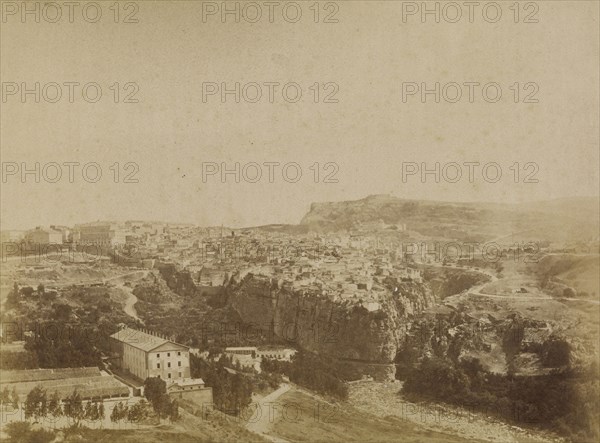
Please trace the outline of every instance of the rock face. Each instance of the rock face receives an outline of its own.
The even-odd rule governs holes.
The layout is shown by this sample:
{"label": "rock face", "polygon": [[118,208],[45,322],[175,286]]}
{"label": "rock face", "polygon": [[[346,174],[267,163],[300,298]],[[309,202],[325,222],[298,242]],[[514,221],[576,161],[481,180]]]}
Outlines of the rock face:
{"label": "rock face", "polygon": [[190,273],[186,271],[181,271],[177,269],[176,265],[172,264],[159,264],[157,267],[162,277],[165,281],[169,288],[179,295],[187,297],[196,295],[198,289],[194,282]]}
{"label": "rock face", "polygon": [[232,281],[228,288],[228,302],[239,314],[243,321],[264,329],[271,328],[275,335],[291,344],[353,364],[363,373],[373,375],[373,366],[383,367],[378,378],[393,376],[393,364],[399,344],[408,329],[413,318],[435,302],[435,298],[425,285],[414,283],[402,283],[399,294],[385,293],[378,311],[370,311],[362,306],[343,301],[333,301],[321,295],[317,289],[301,289],[293,290],[280,285],[269,277],[249,274],[238,282]]}

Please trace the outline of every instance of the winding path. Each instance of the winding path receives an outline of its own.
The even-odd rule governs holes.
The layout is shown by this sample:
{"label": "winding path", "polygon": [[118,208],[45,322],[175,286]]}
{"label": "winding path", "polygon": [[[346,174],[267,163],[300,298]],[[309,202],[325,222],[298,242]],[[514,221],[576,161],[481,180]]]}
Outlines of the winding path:
{"label": "winding path", "polygon": [[128,297],[123,308],[124,312],[128,315],[142,322],[142,319],[138,316],[134,306],[138,299],[133,293],[132,289],[123,285],[118,287],[123,290],[128,296]]}
{"label": "winding path", "polygon": [[269,404],[276,402],[279,397],[291,389],[290,385],[284,382],[280,387],[260,400],[257,404],[259,407],[257,420],[251,421],[247,423],[246,428],[250,431],[260,435],[276,443],[289,443],[285,440],[268,434],[270,427],[274,421],[271,412],[279,409],[272,409]]}
{"label": "winding path", "polygon": [[483,288],[489,284],[499,280],[492,272],[484,269],[477,269],[469,267],[461,267],[439,264],[430,264],[433,266],[456,269],[468,270],[489,276],[492,280],[490,281],[482,283],[471,288],[460,294],[456,294],[447,298],[459,296],[463,295],[483,297],[516,301],[544,300],[561,302],[564,301],[585,302],[600,305],[600,300],[594,300],[570,297],[554,297],[546,295],[542,296],[526,295],[506,295],[488,294],[481,292]]}
{"label": "winding path", "polygon": [[109,278],[103,280],[104,283],[111,282],[118,288],[122,290],[127,296],[123,309],[126,314],[139,321],[143,323],[143,320],[138,316],[134,306],[138,299],[133,293],[133,288],[126,286],[124,281],[120,280],[132,276],[140,276],[134,280],[138,280],[144,278],[148,275],[149,271],[137,271],[129,273]]}

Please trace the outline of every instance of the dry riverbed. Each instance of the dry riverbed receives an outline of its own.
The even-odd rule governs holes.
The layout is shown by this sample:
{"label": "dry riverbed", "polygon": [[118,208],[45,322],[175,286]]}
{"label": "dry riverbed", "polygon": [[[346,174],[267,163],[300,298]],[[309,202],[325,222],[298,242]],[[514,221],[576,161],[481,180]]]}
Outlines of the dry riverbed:
{"label": "dry riverbed", "polygon": [[557,436],[535,430],[527,429],[508,424],[482,413],[455,407],[443,406],[435,404],[418,404],[404,399],[399,393],[402,383],[361,382],[350,385],[349,403],[358,409],[380,417],[396,416],[417,424],[429,430],[459,436],[467,440],[487,441],[491,442],[540,443],[560,442],[565,441]]}

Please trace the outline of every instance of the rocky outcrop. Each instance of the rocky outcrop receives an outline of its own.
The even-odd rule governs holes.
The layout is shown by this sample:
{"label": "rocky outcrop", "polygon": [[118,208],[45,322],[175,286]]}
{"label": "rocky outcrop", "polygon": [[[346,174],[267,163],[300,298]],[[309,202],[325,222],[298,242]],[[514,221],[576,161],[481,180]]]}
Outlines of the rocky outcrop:
{"label": "rocky outcrop", "polygon": [[[408,282],[402,283],[396,295],[386,291],[378,311],[370,311],[358,304],[345,301],[334,301],[321,294],[318,288],[291,289],[265,276],[248,274],[239,282],[232,281],[228,289],[228,302],[239,314],[243,321],[262,328],[271,328],[276,336],[302,348],[364,367],[363,373],[373,374],[373,366],[392,366],[398,347],[413,318],[435,302],[433,295],[425,285]],[[382,370],[389,376],[394,371]]]}
{"label": "rocky outcrop", "polygon": [[188,271],[178,270],[175,264],[166,263],[157,265],[157,267],[162,277],[170,289],[179,295],[184,296],[192,296],[197,295],[198,289],[191,275]]}

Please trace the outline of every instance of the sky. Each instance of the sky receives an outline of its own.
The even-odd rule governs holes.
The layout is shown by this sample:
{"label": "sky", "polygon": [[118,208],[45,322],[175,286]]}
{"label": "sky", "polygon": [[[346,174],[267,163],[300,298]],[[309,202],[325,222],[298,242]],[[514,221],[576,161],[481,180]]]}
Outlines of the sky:
{"label": "sky", "polygon": [[[221,2],[141,2],[121,3],[116,24],[113,2],[100,2],[102,16],[94,23],[95,9],[75,9],[71,24],[67,7],[60,1],[62,16],[55,21],[56,11],[40,7],[40,22],[36,24],[34,13],[21,17],[21,2],[4,2],[0,34],[2,97],[0,113],[2,176],[0,222],[2,229],[25,229],[40,225],[76,223],[97,220],[145,219],[236,227],[299,222],[313,202],[361,199],[371,194],[390,194],[401,198],[452,201],[521,202],[599,195],[599,67],[598,2],[536,2],[537,10],[520,10],[517,24],[511,2],[500,2],[502,17],[493,24],[494,10],[475,10],[471,24],[467,9],[456,23],[449,8],[436,24],[434,16],[403,15],[402,2],[378,1],[318,2],[319,16],[315,17],[314,2],[283,2],[274,10],[271,24],[268,3],[256,2],[263,15],[258,20],[242,2],[227,2],[230,8],[240,7],[239,23],[232,14],[221,17]],[[440,83],[439,104],[432,93],[421,97],[421,87],[433,89]],[[21,96],[22,89],[34,89],[39,82],[39,103],[34,93]],[[438,162],[440,173],[421,176],[421,168],[433,170]],[[470,102],[466,82],[477,82]],[[237,82],[241,93],[221,95],[221,89],[234,90]],[[41,173],[21,174],[24,169],[34,170],[37,162]],[[235,171],[237,163],[239,173],[221,175],[222,168]],[[503,95],[494,103],[497,87]],[[303,15],[294,23],[297,10]]]}

